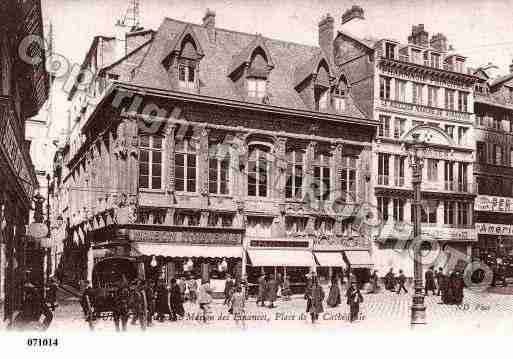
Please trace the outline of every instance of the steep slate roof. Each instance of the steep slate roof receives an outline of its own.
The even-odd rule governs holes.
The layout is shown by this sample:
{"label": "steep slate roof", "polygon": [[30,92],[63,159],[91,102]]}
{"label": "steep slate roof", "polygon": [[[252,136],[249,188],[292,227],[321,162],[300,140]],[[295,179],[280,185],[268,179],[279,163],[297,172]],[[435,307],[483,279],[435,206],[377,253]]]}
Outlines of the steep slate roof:
{"label": "steep slate roof", "polygon": [[[262,37],[258,40],[260,36],[217,28],[215,28],[215,40],[211,40],[207,28],[203,26],[172,19],[165,18],[156,33],[151,45],[134,78],[130,83],[140,86],[172,91],[173,87],[162,61],[173,50],[171,46],[177,37],[184,32],[186,26],[192,28],[205,55],[200,62],[200,95],[230,100],[243,101],[243,97],[236,91],[234,83],[228,76],[229,68],[239,61],[247,61],[246,56],[252,43],[257,44],[262,41],[272,60],[274,67],[270,72],[268,79],[270,84],[270,105],[300,110],[309,110],[295,89],[295,70],[309,62],[320,51],[319,47],[304,45]],[[350,106],[347,112],[342,114],[356,118],[367,119],[365,115],[355,106]]]}

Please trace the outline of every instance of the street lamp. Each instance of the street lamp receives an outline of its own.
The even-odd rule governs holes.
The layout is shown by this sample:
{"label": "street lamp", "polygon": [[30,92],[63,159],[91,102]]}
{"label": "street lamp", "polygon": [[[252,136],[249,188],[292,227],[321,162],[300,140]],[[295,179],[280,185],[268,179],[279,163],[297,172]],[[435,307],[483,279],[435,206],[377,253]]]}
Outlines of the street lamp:
{"label": "street lamp", "polygon": [[45,277],[45,284],[48,283],[50,275],[51,267],[51,262],[50,264],[51,258],[51,233],[50,226],[51,228],[50,215],[50,182],[51,178],[49,173],[46,174],[47,186],[47,196],[46,207],[47,215],[46,224],[48,231],[46,240],[41,241],[43,247],[45,251],[46,260]]}
{"label": "street lamp", "polygon": [[407,144],[407,148],[409,160],[409,164],[412,171],[412,177],[414,221],[413,225],[414,229],[414,246],[413,250],[414,254],[414,294],[412,299],[411,314],[411,325],[426,324],[426,308],[424,302],[422,270],[422,265],[421,246],[422,242],[421,237],[421,192],[422,172],[424,157],[424,152],[426,148],[426,143],[419,141],[420,133],[412,133],[413,140]]}

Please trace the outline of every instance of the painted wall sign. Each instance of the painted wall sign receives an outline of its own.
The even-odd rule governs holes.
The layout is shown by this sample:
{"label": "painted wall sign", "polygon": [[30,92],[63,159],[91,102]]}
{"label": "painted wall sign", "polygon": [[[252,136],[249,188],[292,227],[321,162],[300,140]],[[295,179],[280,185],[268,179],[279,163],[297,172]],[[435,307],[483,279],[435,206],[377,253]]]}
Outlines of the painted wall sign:
{"label": "painted wall sign", "polygon": [[176,230],[164,231],[140,230],[130,230],[129,235],[129,240],[136,242],[149,242],[170,243],[193,244],[211,244],[242,245],[242,233],[218,232],[196,231],[180,231]]}
{"label": "painted wall sign", "polygon": [[476,229],[478,234],[497,235],[505,235],[503,236],[509,235],[507,236],[513,235],[513,225],[502,224],[482,223],[476,223]]}
{"label": "painted wall sign", "polygon": [[508,213],[513,213],[513,198],[508,197],[488,196],[484,195],[480,195],[476,197],[474,204],[474,209],[477,211],[493,212]]}

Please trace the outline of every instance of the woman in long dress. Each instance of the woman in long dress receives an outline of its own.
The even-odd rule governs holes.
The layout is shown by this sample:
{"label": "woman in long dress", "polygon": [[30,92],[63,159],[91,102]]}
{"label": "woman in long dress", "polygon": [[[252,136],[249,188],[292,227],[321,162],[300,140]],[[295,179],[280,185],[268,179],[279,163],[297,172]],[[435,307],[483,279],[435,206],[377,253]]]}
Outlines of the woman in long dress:
{"label": "woman in long dress", "polygon": [[341,302],[341,297],[340,290],[338,282],[338,279],[336,275],[333,275],[331,281],[330,289],[327,301],[327,305],[330,307],[337,307]]}

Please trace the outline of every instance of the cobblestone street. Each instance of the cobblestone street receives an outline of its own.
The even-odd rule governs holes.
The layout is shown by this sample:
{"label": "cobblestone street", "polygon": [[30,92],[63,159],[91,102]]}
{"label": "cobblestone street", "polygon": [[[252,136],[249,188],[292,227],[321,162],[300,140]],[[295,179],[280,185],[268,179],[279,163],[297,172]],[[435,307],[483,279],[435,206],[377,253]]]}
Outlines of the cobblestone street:
{"label": "cobblestone street", "polygon": [[[335,308],[326,307],[317,324],[312,325],[305,314],[305,300],[299,296],[295,296],[289,301],[278,301],[274,309],[257,307],[254,298],[250,298],[246,308],[246,314],[249,318],[246,322],[246,329],[255,330],[267,328],[282,330],[307,330],[332,329],[366,331],[370,329],[385,333],[389,330],[409,330],[409,308],[411,300],[410,294],[398,294],[386,292],[364,295],[364,302],[361,308],[361,321],[351,324],[347,320],[347,306],[343,304]],[[428,324],[421,330],[437,332],[452,331],[456,328],[460,335],[477,330],[487,334],[503,334],[513,332],[513,301],[510,295],[479,293],[466,291],[462,306],[439,305],[440,297],[430,296],[426,297],[427,315]],[[212,306],[211,322],[205,324],[198,322],[195,317],[198,312],[198,306],[185,303],[186,319],[176,322],[167,321],[155,323],[148,331],[163,332],[179,328],[197,330],[238,329],[231,315],[227,313],[228,308],[222,304],[222,300],[215,300]],[[89,331],[83,317],[78,299],[61,290],[59,294],[59,302],[50,331],[56,333],[67,331]],[[108,320],[97,320],[95,331],[114,331],[113,320]],[[128,332],[140,331],[138,327],[129,324]]]}

